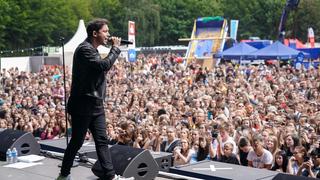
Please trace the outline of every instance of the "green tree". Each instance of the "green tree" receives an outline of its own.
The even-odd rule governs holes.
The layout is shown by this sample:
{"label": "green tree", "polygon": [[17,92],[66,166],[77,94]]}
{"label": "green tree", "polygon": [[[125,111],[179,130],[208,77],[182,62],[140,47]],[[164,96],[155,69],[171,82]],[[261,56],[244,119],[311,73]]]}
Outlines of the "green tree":
{"label": "green tree", "polygon": [[136,46],[154,46],[158,40],[160,33],[160,9],[158,5],[149,0],[120,0],[123,9],[122,13],[124,14],[120,17],[120,21],[124,24],[122,24],[122,31],[120,32],[126,33],[121,37],[126,37],[128,26],[128,20],[131,20],[135,22],[136,32]]}
{"label": "green tree", "polygon": [[161,22],[161,27],[159,44],[163,45],[186,44],[185,42],[179,42],[178,39],[181,38],[185,38],[190,37],[193,29],[194,21],[196,19],[199,17],[214,16],[221,16],[222,14],[219,2],[215,0],[204,0],[200,1],[196,0],[165,0],[157,2],[161,8],[160,12]]}
{"label": "green tree", "polygon": [[[280,19],[286,0],[185,0],[76,0],[0,0],[0,49],[14,49],[35,47],[45,45],[60,45],[59,37],[63,36],[67,42],[76,31],[78,24],[80,18],[87,22],[93,18],[97,17],[109,19],[110,21],[109,27],[112,35],[127,38],[128,20],[136,21],[136,46],[142,46],[186,44],[188,42],[179,42],[178,38],[188,38],[192,33],[194,22],[198,17],[219,16],[223,16],[228,20],[235,19],[239,19],[238,39],[246,39],[251,36],[258,36],[264,39],[277,39]],[[320,14],[320,0],[301,0],[297,9],[289,12],[288,18],[286,24],[286,37],[294,38],[297,37],[305,41],[307,40],[307,28],[313,27],[316,38],[319,38],[320,21],[316,21]]]}
{"label": "green tree", "polygon": [[5,47],[6,39],[5,41],[6,31],[5,32],[7,26],[8,28],[8,24],[11,20],[11,17],[9,15],[11,11],[10,10],[10,5],[7,1],[3,0],[0,0],[0,49]]}
{"label": "green tree", "polygon": [[37,2],[38,6],[32,6],[32,11],[36,13],[31,13],[31,17],[40,20],[34,21],[33,27],[29,31],[33,34],[37,34],[36,39],[33,41],[35,45],[61,45],[59,40],[61,36],[67,41],[71,38],[76,31],[78,26],[79,19],[83,19],[86,20],[91,19],[91,7],[89,2],[85,0],[71,0],[67,1],[61,0],[51,1],[47,1],[37,0],[40,2]]}
{"label": "green tree", "polygon": [[136,46],[153,46],[157,42],[159,35],[160,29],[160,25],[159,6],[148,0],[93,0],[92,4],[95,10],[92,14],[96,17],[101,17],[110,20],[109,27],[112,35],[119,36],[125,39],[128,35],[128,21],[130,20],[135,22],[136,30]]}
{"label": "green tree", "polygon": [[291,28],[292,30],[291,37],[295,38],[295,37],[307,43],[308,33],[307,29],[311,27],[313,28],[315,35],[316,40],[320,42],[320,33],[319,35],[320,23],[319,19],[320,17],[320,10],[319,12],[320,5],[320,1],[318,0],[303,0],[305,1],[301,1],[296,13],[292,16],[294,16],[294,20]]}
{"label": "green tree", "polygon": [[112,34],[117,33],[122,29],[123,22],[122,24],[119,20],[119,19],[122,15],[121,5],[119,0],[92,0],[91,2],[92,10],[93,8],[92,15],[93,17],[98,18],[104,18],[108,19],[111,23],[108,25]]}
{"label": "green tree", "polygon": [[278,36],[278,27],[280,20],[281,15],[284,4],[284,0],[258,0],[254,1],[248,0],[222,0],[224,16],[229,20],[234,19],[239,19],[238,39],[246,39],[252,36],[257,36],[263,39],[276,39]]}
{"label": "green tree", "polygon": [[[5,28],[3,28],[4,34],[2,38],[4,42],[0,47],[3,47],[7,49],[15,49],[47,45],[60,45],[59,37],[63,36],[69,39],[76,30],[80,18],[91,19],[91,14],[90,3],[85,0],[72,0],[68,1],[60,0],[53,1],[33,0],[12,0],[7,2],[3,1],[1,7],[6,11],[1,11],[11,15],[9,16],[1,16],[5,21]],[[10,8],[4,8],[8,6]]]}

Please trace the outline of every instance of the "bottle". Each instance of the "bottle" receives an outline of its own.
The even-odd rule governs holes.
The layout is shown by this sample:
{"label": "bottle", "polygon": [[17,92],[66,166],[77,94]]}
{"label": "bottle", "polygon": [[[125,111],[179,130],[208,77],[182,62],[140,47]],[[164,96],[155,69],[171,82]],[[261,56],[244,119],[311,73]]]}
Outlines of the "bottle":
{"label": "bottle", "polygon": [[12,156],[12,163],[16,163],[17,161],[18,154],[16,148],[13,148],[11,152]]}
{"label": "bottle", "polygon": [[9,148],[6,153],[6,162],[7,164],[11,164],[12,162],[12,153],[10,149],[11,148]]}

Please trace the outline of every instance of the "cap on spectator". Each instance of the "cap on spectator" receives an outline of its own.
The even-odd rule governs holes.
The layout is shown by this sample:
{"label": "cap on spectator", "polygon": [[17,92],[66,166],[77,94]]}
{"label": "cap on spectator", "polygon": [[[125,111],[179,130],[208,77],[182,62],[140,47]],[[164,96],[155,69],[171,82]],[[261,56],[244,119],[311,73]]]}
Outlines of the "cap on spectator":
{"label": "cap on spectator", "polygon": [[0,99],[0,105],[1,107],[4,103],[4,101],[1,97]]}

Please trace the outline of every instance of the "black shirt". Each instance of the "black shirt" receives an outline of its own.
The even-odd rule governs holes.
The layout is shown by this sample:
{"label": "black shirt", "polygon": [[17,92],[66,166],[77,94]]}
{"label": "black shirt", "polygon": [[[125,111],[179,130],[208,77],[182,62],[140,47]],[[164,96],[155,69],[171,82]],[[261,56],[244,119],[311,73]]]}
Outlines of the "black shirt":
{"label": "black shirt", "polygon": [[228,157],[224,155],[221,156],[220,162],[222,162],[226,163],[239,165],[240,164],[236,156],[237,155],[232,154],[232,156]]}
{"label": "black shirt", "polygon": [[248,166],[248,162],[247,157],[249,152],[245,152],[240,149],[239,151],[240,161],[241,165],[246,166]]}

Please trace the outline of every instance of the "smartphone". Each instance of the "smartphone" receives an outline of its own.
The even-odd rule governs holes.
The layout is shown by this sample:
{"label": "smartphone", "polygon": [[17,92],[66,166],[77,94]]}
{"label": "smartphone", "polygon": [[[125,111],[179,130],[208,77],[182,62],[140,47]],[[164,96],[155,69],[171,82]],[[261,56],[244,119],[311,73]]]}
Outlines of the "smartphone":
{"label": "smartphone", "polygon": [[194,123],[196,122],[196,117],[192,117],[193,124]]}
{"label": "smartphone", "polygon": [[210,111],[208,111],[207,116],[208,120],[212,120],[213,118],[212,112]]}

